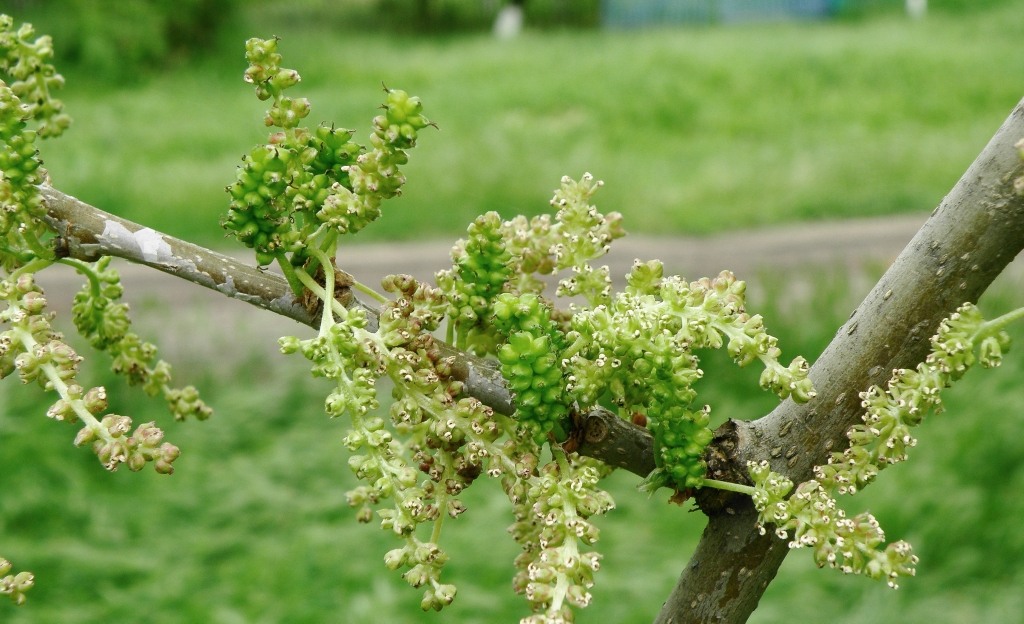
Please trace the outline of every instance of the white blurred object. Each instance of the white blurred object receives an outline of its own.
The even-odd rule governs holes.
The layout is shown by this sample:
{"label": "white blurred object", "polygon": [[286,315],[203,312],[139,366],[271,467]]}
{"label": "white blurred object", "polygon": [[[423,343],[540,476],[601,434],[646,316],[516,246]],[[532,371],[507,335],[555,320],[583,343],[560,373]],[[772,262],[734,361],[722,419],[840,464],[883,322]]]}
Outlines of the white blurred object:
{"label": "white blurred object", "polygon": [[927,13],[927,0],[906,0],[906,11],[909,16],[914,19],[920,19]]}
{"label": "white blurred object", "polygon": [[523,25],[523,7],[517,4],[508,4],[501,9],[496,18],[494,23],[493,30],[494,35],[500,39],[508,39],[515,38],[521,32]]}

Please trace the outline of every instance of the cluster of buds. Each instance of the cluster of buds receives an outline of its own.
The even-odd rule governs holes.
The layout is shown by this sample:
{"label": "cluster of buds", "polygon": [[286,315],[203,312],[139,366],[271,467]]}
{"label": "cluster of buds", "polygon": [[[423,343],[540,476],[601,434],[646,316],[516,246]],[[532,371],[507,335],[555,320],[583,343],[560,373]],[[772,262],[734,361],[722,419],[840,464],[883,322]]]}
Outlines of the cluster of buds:
{"label": "cluster of buds", "polygon": [[[480,353],[493,351],[495,347],[487,302],[500,292],[541,295],[548,284],[537,276],[549,276],[570,269],[574,275],[560,279],[555,295],[569,297],[581,296],[593,305],[606,300],[610,292],[610,280],[607,267],[593,268],[590,262],[606,254],[612,241],[624,235],[619,213],[601,214],[590,202],[591,197],[603,184],[587,172],[578,181],[565,176],[550,202],[557,210],[555,215],[544,214],[528,219],[521,215],[502,223],[496,213],[488,213],[478,218],[470,227],[467,239],[458,241],[452,251],[453,269],[437,274],[438,284],[453,302],[451,317],[457,328],[457,345]],[[476,334],[466,340],[467,333]]]}
{"label": "cluster of buds", "polygon": [[53,367],[53,374],[61,380],[73,379],[77,372],[79,358],[63,341],[62,335],[53,329],[50,322],[53,316],[46,308],[47,303],[44,294],[31,273],[24,273],[14,278],[7,278],[0,282],[0,299],[6,300],[7,308],[0,313],[0,323],[10,326],[0,334],[0,379],[17,371],[23,383],[38,381],[45,387],[49,381],[45,375],[44,366]]}
{"label": "cluster of buds", "polygon": [[118,272],[110,266],[111,257],[106,256],[94,263],[75,262],[76,269],[90,278],[75,296],[72,305],[72,317],[77,330],[96,349],[108,353],[112,358],[112,371],[124,376],[131,385],[138,385],[150,396],[163,396],[174,418],[179,421],[192,417],[203,421],[212,415],[212,409],[201,400],[197,390],[191,386],[176,388],[171,385],[171,366],[159,358],[157,347],[151,343],[143,341],[139,335],[131,331],[131,323],[128,313],[128,305],[120,300],[123,290]]}
{"label": "cluster of buds", "polygon": [[379,335],[389,347],[404,346],[416,340],[425,338],[425,334],[433,331],[440,326],[449,307],[443,292],[404,274],[386,276],[382,281],[382,288],[385,292],[395,295],[395,299],[389,301],[381,312]]}
{"label": "cluster of buds", "polygon": [[847,432],[849,446],[842,451],[832,453],[827,464],[814,468],[815,478],[797,486],[792,496],[793,482],[771,471],[767,463],[751,463],[749,468],[755,489],[753,499],[761,525],[773,524],[781,539],[791,538],[790,548],[813,547],[816,564],[884,580],[893,588],[899,576],[913,575],[917,559],[908,543],[899,540],[883,547],[885,536],[874,517],[865,513],[849,519],[836,505],[835,496],[855,493],[872,482],[882,469],[906,459],[908,450],[917,443],[910,430],[921,423],[927,412],[941,409],[940,392],[954,383],[977,361],[987,368],[997,366],[1010,339],[1001,328],[1024,315],[1024,308],[986,322],[974,304],[966,303],[940,324],[938,332],[931,340],[931,353],[916,368],[895,370],[885,389],[875,385],[860,394],[865,412],[861,421]]}
{"label": "cluster of buds", "polygon": [[[508,291],[513,292],[530,292],[540,294],[546,289],[546,282],[537,276],[549,276],[556,272],[554,255],[551,250],[557,244],[559,227],[552,220],[552,215],[546,213],[529,218],[519,214],[502,224],[504,246],[511,253],[509,284]],[[462,244],[461,240],[453,250],[453,256]]]}
{"label": "cluster of buds", "polygon": [[130,436],[132,421],[128,416],[103,415],[108,406],[105,390],[101,386],[85,390],[76,380],[81,358],[50,325],[51,314],[46,311],[46,302],[42,290],[37,286],[31,273],[23,273],[15,279],[0,281],[0,296],[7,300],[8,308],[0,313],[0,323],[9,324],[9,328],[0,334],[0,379],[16,370],[23,383],[34,382],[59,394],[59,399],[47,410],[47,415],[55,420],[73,423],[81,421],[85,424],[74,441],[78,447],[89,443],[106,469],[113,471],[125,463],[134,471],[140,470],[152,461],[158,473],[169,474],[174,470],[171,465],[180,453],[176,446],[163,442],[163,432],[152,423],[141,425]]}
{"label": "cluster of buds", "polygon": [[[33,274],[58,262],[48,239],[52,234],[42,219],[43,208],[38,187],[46,178],[35,148],[36,139],[60,135],[71,124],[61,102],[51,95],[64,82],[51,63],[53,52],[50,37],[37,37],[28,23],[15,30],[12,18],[0,14],[0,270],[0,300],[7,305],[0,313],[0,379],[16,375],[24,383],[34,383],[59,396],[46,413],[53,420],[83,424],[75,445],[90,445],[106,469],[115,470],[124,463],[136,472],[151,462],[158,473],[171,474],[179,449],[163,440],[164,434],[154,423],[146,423],[133,430],[130,417],[105,414],[108,404],[104,387],[83,388],[77,381],[81,358],[51,325],[52,313],[47,311],[47,301]],[[195,415],[205,417],[211,413],[193,388],[171,389],[169,365],[155,360],[156,349],[130,332],[126,305],[117,301],[122,291],[117,274],[106,270],[107,258],[94,265],[66,258],[59,261],[71,265],[90,279],[84,293],[77,296],[72,309],[76,326],[92,345],[113,355],[113,369],[143,386],[150,395],[162,393],[176,416]],[[0,558],[0,592],[20,605],[35,580],[30,572],[11,573],[11,563]]]}
{"label": "cluster of buds", "polygon": [[223,227],[234,234],[243,244],[256,250],[258,264],[265,265],[271,263],[277,254],[297,251],[302,247],[297,235],[294,231],[290,212],[280,199],[284,197],[291,175],[289,165],[294,158],[293,152],[285,148],[272,145],[259,145],[243,158],[243,164],[239,169],[235,183],[228,187],[232,200],[228,214],[222,222]]}
{"label": "cluster of buds", "polygon": [[704,451],[713,438],[713,433],[709,427],[710,421],[710,407],[705,405],[701,410],[690,410],[678,404],[661,405],[656,403],[650,411],[653,416],[648,417],[648,426],[655,440],[656,465],[660,466],[651,479],[645,482],[644,489],[654,489],[666,484],[682,489],[701,486],[706,472],[706,466],[703,460]]}
{"label": "cluster of buds", "polygon": [[515,397],[517,421],[533,430],[535,439],[542,440],[550,433],[554,433],[557,439],[565,439],[564,422],[567,418],[571,401],[568,396],[561,363],[564,347],[564,334],[552,319],[551,311],[537,295],[530,293],[517,296],[505,292],[494,302],[494,325],[506,337],[506,341],[498,350],[497,356],[502,365],[502,373]]}
{"label": "cluster of buds", "polygon": [[729,272],[689,283],[678,277],[664,277],[660,262],[636,262],[627,280],[627,289],[602,306],[576,312],[572,317],[568,351],[569,393],[581,405],[590,405],[606,394],[628,415],[642,414],[655,438],[657,470],[644,482],[644,489],[652,490],[665,485],[681,489],[701,486],[704,473],[703,451],[712,439],[707,408],[693,409],[691,405],[696,396],[693,385],[703,374],[693,350],[727,348],[734,361],[741,367],[758,360],[766,367],[761,377],[762,386],[781,397],[804,402],[814,396],[805,359],[797,357],[789,367],[780,364],[776,339],[767,333],[759,316],[749,316],[745,311],[745,284]]}
{"label": "cluster of buds", "polygon": [[[451,378],[453,361],[441,355],[429,333],[438,327],[448,307],[442,293],[406,276],[388,276],[383,283],[384,290],[395,295],[381,313],[379,331],[376,336],[386,357],[385,370],[394,385],[390,425],[405,447],[412,451],[412,460],[423,480],[417,483],[411,479],[402,492],[390,492],[396,501],[395,508],[378,510],[384,525],[394,529],[394,521],[405,520],[404,528],[411,532],[418,523],[430,521],[437,527],[444,518],[457,519],[466,509],[458,496],[482,474],[497,476],[506,473],[513,463],[497,440],[514,434],[516,423],[498,415],[474,398],[460,397],[463,385]],[[436,528],[427,549],[410,534],[407,547],[390,552],[385,562],[392,568],[404,565],[410,568],[403,576],[413,587],[426,587],[421,605],[425,609],[439,609],[450,603],[455,594],[455,587],[440,582],[441,565],[448,559],[438,553]],[[379,481],[360,491],[361,497],[381,499],[386,492]]]}
{"label": "cluster of buds", "polygon": [[174,445],[163,441],[164,432],[152,422],[141,424],[130,434],[132,422],[128,416],[108,414],[97,425],[88,424],[80,430],[75,440],[76,447],[90,444],[100,461],[108,471],[116,471],[121,464],[127,465],[134,473],[141,470],[151,461],[158,474],[172,474],[174,470],[172,464],[180,454],[180,450]]}
{"label": "cluster of buds", "polygon": [[556,450],[559,460],[546,465],[538,476],[530,478],[526,499],[515,506],[516,521],[508,530],[524,550],[514,561],[518,571],[513,582],[514,591],[525,596],[535,614],[521,621],[535,624],[573,621],[572,607],[586,607],[591,600],[590,588],[594,585],[594,573],[600,568],[600,555],[595,552],[581,552],[580,546],[593,546],[599,538],[599,529],[589,520],[592,516],[606,513],[614,507],[611,497],[597,486],[603,472],[596,465],[576,456],[568,457]]}
{"label": "cluster of buds", "polygon": [[439,582],[441,568],[449,557],[436,544],[429,542],[421,542],[415,539],[409,539],[405,546],[391,550],[385,556],[385,565],[393,571],[405,567],[409,568],[402,576],[413,588],[426,587],[420,606],[424,611],[431,610],[439,611],[453,602],[458,589],[453,585]]}
{"label": "cluster of buds", "polygon": [[38,159],[35,145],[36,131],[28,130],[26,120],[30,118],[28,108],[10,87],[0,81],[0,143],[5,147],[0,153],[0,168],[8,186],[2,197],[5,205],[23,204],[25,198],[12,192],[9,188],[18,189],[41,182],[39,171],[41,163]]}
{"label": "cluster of buds", "polygon": [[317,217],[340,233],[356,233],[381,215],[381,201],[399,195],[406,179],[399,168],[408,162],[408,155],[405,150],[415,146],[419,131],[431,124],[422,114],[422,104],[418,97],[411,97],[403,90],[386,89],[385,114],[376,116],[373,121],[373,132],[370,138],[370,147],[355,158],[355,162],[340,169],[347,177],[347,183],[334,186]]}
{"label": "cluster of buds", "polygon": [[70,119],[63,111],[63,103],[52,96],[51,91],[63,88],[64,80],[51,63],[54,53],[51,36],[36,37],[33,27],[26,23],[15,29],[13,18],[0,14],[0,78],[9,78],[9,85],[16,96],[26,103],[26,117],[39,121],[38,133],[42,138],[59,136],[70,124]]}
{"label": "cluster of buds", "polygon": [[265,40],[254,38],[246,43],[247,68],[243,80],[255,86],[259,100],[273,100],[265,118],[265,125],[278,128],[264,145],[257,146],[244,158],[234,183],[226,188],[232,199],[222,225],[248,247],[254,248],[259,265],[279,262],[297,295],[302,293],[302,284],[294,274],[293,266],[313,275],[319,262],[313,259],[312,248],[332,255],[338,235],[358,232],[379,217],[381,201],[399,194],[405,179],[398,169],[409,160],[405,150],[415,145],[418,131],[430,124],[423,116],[420,100],[400,90],[386,89],[385,113],[374,118],[369,150],[352,141],[353,131],[322,124],[313,130],[299,125],[311,112],[308,99],[287,97],[284,92],[302,80],[297,70],[282,67],[277,38]]}
{"label": "cluster of buds", "polygon": [[[442,356],[429,332],[439,327],[449,306],[440,291],[402,274],[384,278],[383,289],[394,296],[381,310],[377,331],[370,331],[364,310],[326,307],[318,336],[307,340],[291,337],[280,340],[284,353],[300,352],[313,363],[313,374],[333,380],[337,384],[326,400],[326,411],[333,416],[348,415],[351,424],[343,442],[351,453],[348,464],[362,484],[347,493],[349,505],[358,508],[357,519],[368,523],[376,513],[382,527],[405,541],[404,546],[389,552],[384,561],[390,569],[407,568],[402,577],[413,587],[424,588],[423,609],[440,609],[454,600],[455,587],[441,582],[440,576],[447,557],[437,543],[439,523],[446,517],[455,519],[466,510],[457,496],[484,471],[500,470],[507,462],[496,442],[514,426],[510,420],[499,418],[474,398],[459,398],[463,385],[451,378],[452,361]],[[394,384],[390,421],[378,415],[377,381],[384,376]],[[426,523],[434,527],[429,542],[417,537],[417,528]],[[334,268],[325,262],[327,291],[333,290]]]}
{"label": "cluster of buds", "polygon": [[759,528],[763,535],[766,531],[765,524],[773,524],[777,537],[789,540],[788,545],[791,549],[809,547],[813,549],[815,562],[818,566],[836,568],[846,574],[857,574],[884,581],[892,588],[898,588],[897,580],[903,576],[913,576],[918,559],[907,542],[899,541],[885,545],[885,535],[875,518],[870,513],[862,513],[850,519],[838,505],[832,494],[818,481],[812,480],[800,484],[793,493],[793,482],[771,471],[767,462],[749,462],[748,468],[754,484],[753,502],[760,515]]}
{"label": "cluster of buds", "polygon": [[616,212],[602,214],[589,201],[603,183],[586,172],[579,180],[564,176],[549,203],[558,210],[554,216],[543,214],[529,219],[520,215],[502,224],[505,244],[512,256],[511,291],[541,293],[547,284],[534,276],[552,275],[562,270],[571,270],[574,275],[559,279],[556,295],[568,297],[581,296],[593,306],[606,301],[610,292],[610,281],[607,267],[593,268],[590,262],[606,254],[612,241],[625,235],[621,225],[621,215]]}
{"label": "cluster of buds", "polygon": [[253,38],[246,41],[246,59],[249,65],[244,74],[244,80],[248,83],[255,85],[257,97],[262,101],[274,98],[273,106],[267,113],[265,121],[267,126],[276,126],[287,129],[296,127],[304,117],[308,115],[310,108],[309,102],[304,98],[294,99],[283,96],[286,89],[299,83],[301,79],[298,71],[281,67],[282,56],[277,52],[278,38],[264,40]]}
{"label": "cluster of buds", "polygon": [[1009,337],[1001,328],[1015,318],[1016,312],[986,323],[976,305],[967,303],[941,322],[937,333],[931,340],[931,350],[927,358],[914,369],[896,369],[885,389],[875,385],[860,394],[864,411],[861,424],[854,425],[847,433],[850,445],[841,452],[833,452],[827,465],[816,467],[816,478],[827,488],[851,494],[869,484],[884,467],[906,460],[908,450],[917,444],[910,430],[920,424],[928,412],[941,410],[941,391],[955,382],[977,361],[986,367],[999,366],[1003,352],[1009,345]]}
{"label": "cluster of buds", "polygon": [[452,249],[453,269],[437,272],[436,279],[439,287],[446,293],[450,307],[448,314],[452,324],[456,344],[481,355],[495,350],[495,337],[490,320],[493,302],[498,295],[503,292],[511,274],[510,262],[513,256],[506,248],[502,220],[496,212],[489,212],[479,217],[469,226],[466,239],[458,242]]}
{"label": "cluster of buds", "polygon": [[610,298],[611,282],[607,265],[595,269],[589,262],[606,254],[614,240],[626,235],[621,225],[622,216],[618,211],[603,215],[590,202],[593,195],[604,184],[589,173],[584,174],[578,182],[567,176],[562,178],[560,187],[549,202],[557,209],[555,220],[557,237],[551,249],[556,269],[570,269],[574,272],[571,277],[560,279],[556,295],[567,297],[581,296],[592,306],[608,302]]}
{"label": "cluster of buds", "polygon": [[6,595],[12,600],[15,605],[20,605],[24,604],[26,597],[25,593],[33,587],[34,583],[34,574],[28,571],[23,571],[16,573],[12,573],[13,565],[6,559],[0,556],[0,595]]}
{"label": "cluster of buds", "polygon": [[25,264],[35,257],[42,246],[39,241],[47,229],[40,219],[41,209],[41,200],[37,185],[43,181],[43,174],[35,145],[36,132],[26,129],[26,121],[29,113],[12,89],[0,79],[0,239],[4,252],[0,258],[0,268],[11,271]]}

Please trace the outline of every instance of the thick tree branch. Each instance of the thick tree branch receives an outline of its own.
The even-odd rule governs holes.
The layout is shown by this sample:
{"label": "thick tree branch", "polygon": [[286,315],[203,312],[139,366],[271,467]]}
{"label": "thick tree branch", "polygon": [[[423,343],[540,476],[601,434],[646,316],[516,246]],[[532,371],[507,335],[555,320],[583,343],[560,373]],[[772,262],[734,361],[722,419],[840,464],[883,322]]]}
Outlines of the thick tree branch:
{"label": "thick tree branch", "polygon": [[[798,483],[811,478],[813,466],[825,463],[830,451],[846,445],[845,431],[861,420],[860,392],[875,384],[885,384],[894,368],[912,368],[925,357],[938,323],[965,301],[975,301],[1024,246],[1024,197],[1014,191],[1014,180],[1024,172],[1014,144],[1024,136],[1024,104],[1023,100],[843,327],[810,371],[819,396],[805,406],[786,401],[766,417],[751,423],[731,423],[734,451],[725,472],[736,478],[747,460],[769,460],[774,470],[787,475]],[[710,522],[696,551],[658,617],[656,622],[677,624],[703,622],[741,623],[747,620],[789,550],[774,535],[760,536],[753,526],[757,516],[748,500],[734,499],[731,504],[709,499]]]}
{"label": "thick tree branch", "polygon": [[[102,256],[112,256],[145,265],[216,291],[224,295],[276,313],[315,328],[320,324],[317,311],[306,308],[293,294],[283,277],[240,262],[236,259],[162,233],[105,212],[44,184],[41,189],[50,227],[58,234],[58,253],[91,262]],[[581,419],[583,434],[578,451],[645,477],[653,468],[652,441],[647,431],[624,421],[606,410],[595,410]],[[499,413],[510,415],[515,411],[513,400],[495,363],[459,351],[440,342],[443,354],[456,357],[455,376],[465,383],[467,392]],[[346,289],[339,294],[339,300],[346,306],[358,306],[366,309],[373,328],[377,324],[378,308],[361,301]]]}

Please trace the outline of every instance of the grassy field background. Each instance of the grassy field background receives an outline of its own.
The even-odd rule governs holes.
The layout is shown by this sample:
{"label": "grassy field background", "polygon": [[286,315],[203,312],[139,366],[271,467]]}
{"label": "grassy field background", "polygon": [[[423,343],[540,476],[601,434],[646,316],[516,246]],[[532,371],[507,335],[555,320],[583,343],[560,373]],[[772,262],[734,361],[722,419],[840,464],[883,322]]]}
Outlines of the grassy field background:
{"label": "grassy field background", "polygon": [[631,232],[700,234],[756,225],[930,210],[941,199],[1021,97],[1024,73],[1022,1],[959,14],[936,14],[916,23],[891,13],[872,19],[800,24],[765,24],[624,31],[576,30],[529,32],[515,41],[497,41],[484,34],[396,37],[343,29],[342,18],[302,9],[260,4],[240,11],[214,48],[195,60],[141,76],[125,87],[70,67],[64,98],[77,123],[64,139],[42,149],[56,186],[95,205],[159,229],[208,244],[222,242],[218,224],[239,157],[267,135],[261,121],[266,107],[241,80],[245,37],[280,35],[285,65],[299,69],[305,81],[294,92],[312,98],[311,124],[327,121],[357,129],[364,140],[382,97],[381,83],[420,95],[439,130],[425,132],[407,168],[409,183],[403,196],[386,207],[386,217],[363,233],[360,239],[415,239],[458,236],[474,216],[491,209],[506,215],[543,212],[560,177],[590,171],[608,184],[597,199],[605,210],[621,211]]}
{"label": "grassy field background", "polygon": [[[261,104],[240,80],[244,37],[280,35],[286,63],[301,70],[318,119],[366,130],[380,98],[380,82],[420,94],[441,130],[425,135],[408,168],[409,190],[366,235],[378,239],[455,238],[480,211],[540,212],[561,175],[591,171],[608,182],[598,199],[605,210],[621,210],[631,231],[663,234],[719,232],[733,227],[930,210],[947,191],[1024,93],[1022,2],[1005,2],[983,12],[935,15],[913,24],[894,14],[832,23],[625,31],[531,31],[517,41],[499,43],[484,35],[386,38],[343,29],[334,21],[253,4],[202,59],[118,88],[72,67],[64,96],[77,124],[65,139],[42,148],[56,186],[98,206],[201,243],[221,244],[217,224],[238,157],[264,136]],[[509,587],[516,547],[504,530],[511,521],[500,488],[482,481],[465,498],[470,511],[446,529],[450,579],[461,587],[455,607],[440,615],[419,613],[419,594],[383,567],[383,555],[395,542],[377,528],[357,525],[342,493],[353,484],[341,443],[344,426],[322,415],[323,384],[306,379],[302,362],[264,356],[240,340],[232,359],[214,365],[197,359],[177,362],[181,380],[199,385],[219,413],[208,423],[170,424],[160,408],[99,374],[92,381],[110,386],[114,411],[161,422],[184,452],[174,476],[104,472],[90,454],[71,445],[75,430],[43,417],[48,402],[8,380],[0,391],[0,553],[38,575],[27,606],[18,610],[0,601],[0,621],[14,624],[120,622],[178,623],[510,622],[526,614]],[[1024,513],[1024,398],[1019,394],[1023,349],[1011,352],[1001,371],[973,373],[949,395],[948,411],[924,427],[911,461],[888,472],[848,507],[874,511],[893,539],[908,538],[922,558],[919,574],[897,591],[813,567],[808,552],[791,554],[751,622],[924,623],[1016,622],[1024,608],[1024,535],[1018,524]],[[634,491],[636,479],[621,473],[609,481],[619,507],[601,523],[604,558],[592,607],[580,614],[581,622],[650,622],[701,534],[702,516]],[[753,302],[788,353],[816,357],[862,295],[841,275],[820,271],[768,277],[769,300]],[[736,371],[720,357],[711,356],[701,393],[719,417],[756,417],[772,407],[772,399],[755,389],[756,371]],[[1006,277],[982,302],[992,315],[1020,304],[1021,282]],[[806,298],[779,300],[792,281],[815,283]],[[145,335],[167,319],[152,309],[138,324]]]}

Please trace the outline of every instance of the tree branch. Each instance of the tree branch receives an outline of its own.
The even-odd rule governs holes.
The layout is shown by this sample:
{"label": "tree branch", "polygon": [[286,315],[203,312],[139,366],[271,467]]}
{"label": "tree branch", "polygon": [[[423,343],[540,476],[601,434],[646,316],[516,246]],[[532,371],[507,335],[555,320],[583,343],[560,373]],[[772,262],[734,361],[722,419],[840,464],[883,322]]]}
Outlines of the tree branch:
{"label": "tree branch", "polygon": [[268,310],[310,326],[316,326],[314,315],[297,300],[282,277],[241,263],[235,259],[161,233],[103,211],[47,185],[40,185],[40,189],[47,214],[48,225],[58,234],[58,254],[92,262],[103,256],[113,256],[150,267],[216,291],[224,295]]}
{"label": "tree branch", "polygon": [[[811,479],[813,466],[826,463],[830,452],[846,446],[845,431],[861,420],[860,392],[875,384],[885,384],[894,368],[911,368],[924,359],[939,322],[965,301],[975,301],[1024,246],[1024,197],[1014,190],[1014,182],[1024,171],[1014,144],[1024,136],[1024,99],[838,333],[809,372],[819,395],[805,406],[786,401],[767,416],[751,423],[730,423],[733,450],[715,478],[744,479],[746,460],[768,460],[774,469],[799,483]],[[755,529],[756,514],[749,500],[735,499],[723,504],[719,495],[703,493],[699,500],[710,519],[699,546],[656,620],[660,623],[745,623],[789,550],[773,535],[761,536]]]}
{"label": "tree branch", "polygon": [[[162,233],[103,211],[47,185],[40,187],[46,209],[48,225],[58,234],[58,254],[92,262],[103,256],[113,256],[150,267],[216,291],[224,295],[284,316],[314,328],[319,327],[319,311],[304,306],[294,295],[283,277],[240,262],[236,259]],[[583,418],[584,430],[579,452],[645,477],[654,468],[652,440],[647,431],[623,420],[607,410],[595,410]],[[515,411],[513,399],[495,362],[476,357],[439,342],[443,356],[455,357],[454,376],[465,384],[466,392],[501,414],[510,415]],[[372,330],[377,327],[378,307],[361,301],[348,289],[340,291],[339,301],[348,307],[358,306],[366,310]]]}

